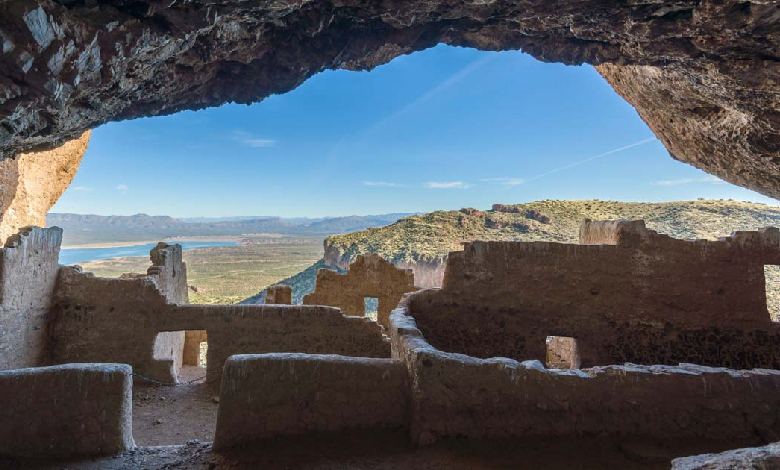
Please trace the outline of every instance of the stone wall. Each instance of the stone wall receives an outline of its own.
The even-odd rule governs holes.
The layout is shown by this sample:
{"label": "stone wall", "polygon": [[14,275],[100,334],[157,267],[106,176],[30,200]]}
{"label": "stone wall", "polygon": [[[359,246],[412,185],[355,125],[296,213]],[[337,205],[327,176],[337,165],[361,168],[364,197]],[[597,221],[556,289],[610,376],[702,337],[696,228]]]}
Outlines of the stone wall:
{"label": "stone wall", "polygon": [[377,321],[382,326],[389,327],[389,315],[391,310],[396,307],[403,294],[417,290],[414,284],[414,276],[411,270],[400,270],[374,253],[367,255],[358,255],[346,274],[339,274],[331,270],[321,269],[318,272],[314,291],[303,298],[303,305],[326,305],[340,308],[346,315],[355,316],[365,316],[365,297],[373,297],[378,299]]}
{"label": "stone wall", "polygon": [[328,353],[367,357],[390,357],[389,343],[383,339],[380,326],[368,319],[344,316],[338,309],[318,306],[248,305],[181,305],[168,302],[152,278],[123,279],[113,278],[98,278],[69,267],[63,267],[60,272],[54,310],[52,356],[55,363],[78,362],[115,362],[131,364],[136,372],[164,382],[173,382],[175,378],[171,361],[161,361],[153,358],[153,345],[158,333],[168,331],[205,330],[208,338],[207,367],[207,382],[218,385],[221,378],[222,366],[230,355],[276,352]]}
{"label": "stone wall", "polygon": [[391,314],[393,349],[393,356],[404,360],[411,378],[411,415],[410,430],[413,442],[427,444],[444,437],[499,438],[547,435],[551,436],[612,434],[626,436],[669,437],[693,437],[711,439],[750,439],[777,440],[780,436],[780,422],[776,418],[780,405],[780,371],[768,370],[740,371],[683,364],[678,367],[625,365],[598,367],[580,370],[548,370],[538,361],[519,362],[505,358],[482,359],[439,351],[428,343],[405,307],[400,307]]}
{"label": "stone wall", "polygon": [[402,362],[397,360],[359,358],[330,355],[283,354],[234,355],[225,364],[214,444],[216,450],[249,444],[258,440],[274,437],[317,432],[406,427],[408,418],[408,389],[406,370]]}
{"label": "stone wall", "polygon": [[48,351],[47,345],[48,339],[49,313],[59,267],[58,261],[62,230],[56,227],[45,229],[29,227],[23,229],[16,235],[9,237],[4,248],[0,249],[0,370],[44,365],[47,361]]}
{"label": "stone wall", "polygon": [[[161,293],[169,303],[184,304],[188,303],[188,291],[186,265],[182,259],[182,248],[179,244],[171,245],[161,242],[149,252],[152,264],[147,271],[147,275],[153,278]],[[186,340],[186,336],[184,331],[159,332],[155,340],[153,348],[153,356],[155,361],[171,361],[171,370],[174,381],[178,381],[178,372],[184,363],[183,357]]]}
{"label": "stone wall", "polygon": [[132,432],[132,392],[131,369],[128,365],[112,364],[69,364],[60,366],[23,369],[0,372],[0,396],[2,400],[0,411],[0,454],[23,457],[67,457],[121,453],[134,447]]}
{"label": "stone wall", "polygon": [[766,303],[764,264],[780,264],[780,230],[766,229],[756,232],[739,232],[720,241],[681,241],[649,231],[639,222],[584,223],[581,236],[584,243],[611,243],[611,245],[580,245],[544,242],[472,242],[461,252],[451,252],[442,289],[424,291],[409,297],[409,309],[430,343],[439,349],[482,358],[499,357],[545,360],[545,339],[550,335],[576,338],[583,367],[631,362],[646,364],[675,364],[682,362],[737,368],[780,368],[780,326],[771,322]]}
{"label": "stone wall", "polygon": [[270,286],[266,289],[265,304],[279,304],[292,305],[292,290],[291,286],[285,285],[273,285],[275,286]]}

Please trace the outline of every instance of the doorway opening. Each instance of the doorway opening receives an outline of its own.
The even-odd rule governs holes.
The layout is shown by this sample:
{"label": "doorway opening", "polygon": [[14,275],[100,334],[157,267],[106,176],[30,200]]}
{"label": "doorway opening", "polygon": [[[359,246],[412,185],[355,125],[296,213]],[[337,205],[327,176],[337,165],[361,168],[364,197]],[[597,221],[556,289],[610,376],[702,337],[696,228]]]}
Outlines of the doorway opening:
{"label": "doorway opening", "polygon": [[578,350],[577,340],[571,337],[555,336],[548,336],[546,339],[546,367],[552,369],[580,369],[581,362]]}
{"label": "doorway opening", "polygon": [[364,297],[364,315],[374,321],[377,321],[378,303],[378,298],[374,297]]}

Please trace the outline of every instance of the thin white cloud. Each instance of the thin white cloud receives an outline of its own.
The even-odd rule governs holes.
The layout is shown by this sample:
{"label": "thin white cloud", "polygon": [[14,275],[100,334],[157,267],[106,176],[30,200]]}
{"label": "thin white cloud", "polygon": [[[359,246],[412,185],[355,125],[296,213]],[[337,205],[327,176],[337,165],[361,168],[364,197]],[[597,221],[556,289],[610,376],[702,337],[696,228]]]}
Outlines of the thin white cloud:
{"label": "thin white cloud", "polygon": [[129,186],[128,186],[124,184],[120,184],[116,186],[115,189],[121,191],[127,191],[130,189]]}
{"label": "thin white cloud", "polygon": [[571,163],[561,167],[550,170],[525,180],[526,183],[532,181],[542,178],[546,176],[572,168],[583,164],[592,161],[639,146],[652,142],[657,141],[657,138],[654,137],[645,139],[596,155]]}
{"label": "thin white cloud", "polygon": [[89,191],[92,189],[86,186],[76,186],[71,188],[74,191]]}
{"label": "thin white cloud", "polygon": [[391,188],[404,187],[407,185],[393,182],[379,181],[362,181],[362,185],[373,187],[386,187]]}
{"label": "thin white cloud", "polygon": [[723,184],[725,182],[712,175],[707,176],[698,178],[688,178],[672,180],[666,180],[654,181],[650,182],[650,185],[661,186],[672,186],[688,184],[697,183],[719,184]]}
{"label": "thin white cloud", "polygon": [[239,142],[243,145],[253,148],[263,148],[272,147],[276,144],[276,140],[256,137],[247,132],[240,130],[233,131],[234,139]]}
{"label": "thin white cloud", "polygon": [[467,189],[471,187],[471,185],[465,183],[460,181],[454,181],[450,182],[429,182],[425,183],[425,187],[431,189]]}
{"label": "thin white cloud", "polygon": [[506,186],[518,186],[524,184],[525,180],[520,178],[501,177],[497,178],[484,178],[479,181],[486,182]]}

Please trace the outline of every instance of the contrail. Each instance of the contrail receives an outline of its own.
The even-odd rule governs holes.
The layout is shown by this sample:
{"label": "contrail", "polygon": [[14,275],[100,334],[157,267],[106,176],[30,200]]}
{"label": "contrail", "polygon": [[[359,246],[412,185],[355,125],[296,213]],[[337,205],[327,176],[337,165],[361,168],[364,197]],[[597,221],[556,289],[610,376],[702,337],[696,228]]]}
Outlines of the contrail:
{"label": "contrail", "polygon": [[555,173],[569,169],[591,161],[595,160],[635,147],[657,140],[657,137],[652,137],[615,149],[593,156],[569,164],[540,174],[531,178],[524,180],[523,184],[536,180],[549,175]]}
{"label": "contrail", "polygon": [[422,95],[399,110],[391,114],[363,132],[366,133],[372,133],[389,122],[404,114],[413,108],[428,100],[435,95],[447,89],[487,63],[495,59],[499,55],[494,53],[486,55],[472,62],[439,84],[429,90]]}

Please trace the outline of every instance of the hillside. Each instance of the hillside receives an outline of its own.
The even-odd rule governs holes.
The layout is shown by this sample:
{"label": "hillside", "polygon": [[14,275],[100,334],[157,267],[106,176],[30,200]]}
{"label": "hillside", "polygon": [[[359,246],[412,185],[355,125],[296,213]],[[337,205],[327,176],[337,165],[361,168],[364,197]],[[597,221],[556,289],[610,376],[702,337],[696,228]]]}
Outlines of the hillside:
{"label": "hillside", "polygon": [[580,222],[586,218],[597,220],[624,219],[645,219],[649,228],[676,238],[712,239],[729,234],[737,230],[750,230],[767,226],[780,226],[780,207],[735,201],[709,200],[657,203],[641,203],[589,200],[582,201],[544,201],[513,205],[493,205],[495,210],[481,211],[474,209],[463,209],[459,211],[439,211],[405,218],[389,226],[327,237],[325,244],[325,260],[330,264],[345,267],[360,253],[376,253],[393,262],[441,261],[452,251],[460,250],[462,242],[475,240],[506,241],[553,241],[577,243]]}
{"label": "hillside", "polygon": [[[324,267],[346,269],[358,254],[377,253],[401,267],[414,269],[416,283],[421,286],[433,286],[440,285],[448,252],[462,249],[461,243],[474,240],[505,241],[552,241],[577,243],[580,223],[585,217],[596,220],[619,219],[645,219],[649,228],[679,238],[715,238],[728,235],[737,230],[751,230],[768,226],[780,226],[780,207],[735,201],[709,200],[657,203],[641,203],[589,200],[583,201],[545,201],[513,205],[494,205],[492,210],[483,211],[469,208],[451,211],[440,211],[407,217],[391,225],[326,238],[324,259],[320,264]],[[317,273],[310,269],[290,278],[296,285],[313,287],[313,280],[307,278]],[[771,267],[766,270],[770,285],[777,284],[780,278],[777,268]],[[772,286],[770,290],[770,303],[780,305],[780,292]],[[301,297],[307,292],[295,292],[296,297]]]}
{"label": "hillside", "polygon": [[371,227],[387,225],[409,215],[403,213],[360,216],[333,217],[317,219],[268,217],[262,216],[251,218],[238,217],[219,219],[198,218],[194,219],[178,219],[166,216],[150,216],[142,213],[130,216],[107,216],[60,213],[48,213],[46,225],[64,228],[63,245],[68,246],[97,243],[144,241],[154,241],[173,237],[192,236],[240,236],[249,234],[270,233],[299,236],[328,235],[362,230]]}

